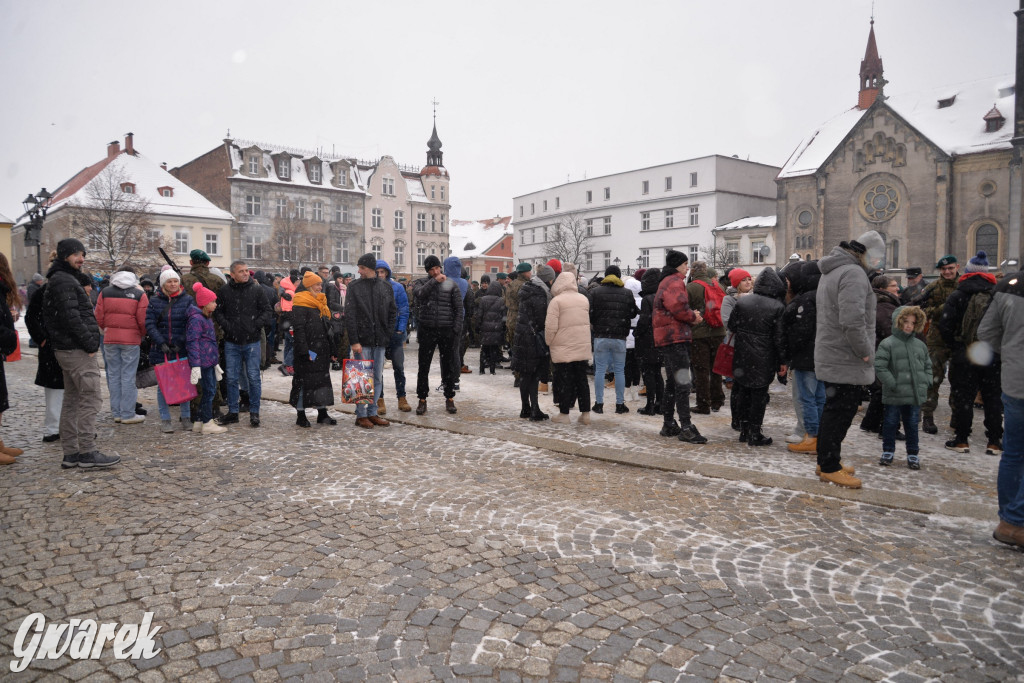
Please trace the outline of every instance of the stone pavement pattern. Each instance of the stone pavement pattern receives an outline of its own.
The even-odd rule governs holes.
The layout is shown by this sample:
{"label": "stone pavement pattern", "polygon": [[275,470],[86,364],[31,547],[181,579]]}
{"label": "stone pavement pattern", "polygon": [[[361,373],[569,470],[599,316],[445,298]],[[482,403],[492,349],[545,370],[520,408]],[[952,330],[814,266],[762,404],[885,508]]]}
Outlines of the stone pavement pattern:
{"label": "stone pavement pattern", "polygon": [[[814,493],[614,464],[566,455],[510,440],[513,433],[553,430],[514,418],[517,397],[507,377],[464,376],[459,416],[439,416],[442,400],[431,398],[430,422],[502,424],[507,439],[398,424],[388,429],[357,430],[346,414],[336,426],[297,430],[291,409],[271,402],[263,406],[264,427],[232,426],[226,435],[160,434],[156,420],[115,428],[105,412],[100,437],[125,460],[107,471],[60,471],[58,445],[38,442],[42,392],[31,384],[34,362],[7,365],[13,408],[6,416],[5,441],[29,445],[19,463],[2,469],[0,528],[0,670],[5,680],[60,678],[76,680],[532,680],[1016,680],[1024,668],[1024,555],[990,540],[993,521],[910,512],[843,499],[824,484]],[[56,623],[72,617],[135,623],[152,610],[162,653],[151,661],[115,661],[108,650],[101,661],[41,660],[20,675],[8,673],[13,634],[27,614],[40,611]],[[679,443],[634,434],[640,415],[607,417],[600,429],[562,428],[601,444],[671,450]],[[705,456],[784,468],[792,461],[781,449],[755,455],[722,439]],[[956,498],[952,459],[927,485],[939,495]],[[976,489],[978,498],[991,500],[994,477]],[[498,395],[513,409],[498,416]],[[996,459],[977,456],[979,466],[991,468]],[[787,420],[774,399],[775,420]]]}

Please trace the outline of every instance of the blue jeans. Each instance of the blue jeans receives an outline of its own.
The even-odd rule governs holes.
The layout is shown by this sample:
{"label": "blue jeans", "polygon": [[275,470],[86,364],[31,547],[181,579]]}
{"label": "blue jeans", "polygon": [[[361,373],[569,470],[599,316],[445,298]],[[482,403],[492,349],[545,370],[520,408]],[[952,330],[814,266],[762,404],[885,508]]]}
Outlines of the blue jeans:
{"label": "blue jeans", "polygon": [[207,368],[201,368],[201,378],[200,383],[202,394],[199,413],[200,421],[204,423],[209,422],[212,418],[212,407],[217,388],[215,365]]}
{"label": "blue jeans", "polygon": [[610,366],[614,374],[615,382],[615,396],[617,405],[624,403],[624,392],[625,384],[624,369],[626,357],[626,339],[596,338],[594,342],[595,388],[595,403],[603,405],[603,398],[606,369]]}
{"label": "blue jeans", "polygon": [[353,353],[354,359],[369,360],[373,360],[374,380],[374,402],[370,404],[356,404],[356,414],[357,418],[369,417],[377,415],[377,402],[382,394],[382,382],[385,348],[387,347],[369,347],[363,346],[360,354]]}
{"label": "blue jeans", "polygon": [[825,385],[823,381],[819,381],[813,371],[793,370],[793,378],[797,391],[798,405],[801,412],[805,432],[812,437],[817,437],[822,413],[826,399]]}
{"label": "blue jeans", "polygon": [[1011,396],[1004,392],[1002,396],[1004,415],[1003,453],[999,465],[997,484],[999,516],[1003,521],[1016,526],[1024,526],[1024,399]]}
{"label": "blue jeans", "polygon": [[882,430],[883,442],[882,449],[884,453],[893,453],[895,448],[895,437],[902,419],[906,437],[905,447],[908,455],[919,455],[919,434],[918,427],[921,413],[920,406],[914,405],[885,405]]}
{"label": "blue jeans", "polygon": [[[158,389],[157,393],[159,414],[162,420],[170,420],[171,418],[169,407],[161,390],[158,384]],[[190,418],[190,404],[189,400],[179,404],[180,414],[180,418]]]}
{"label": "blue jeans", "polygon": [[140,355],[140,347],[135,345],[115,344],[104,344],[103,348],[106,367],[106,377],[110,398],[111,412],[115,418],[128,419],[135,417],[135,406],[137,398],[137,389],[135,383],[135,377]]}
{"label": "blue jeans", "polygon": [[230,342],[224,342],[224,350],[226,369],[227,400],[230,413],[238,413],[239,403],[239,383],[243,362],[247,381],[251,415],[259,416],[261,392],[260,361],[261,350],[259,341],[243,345]]}

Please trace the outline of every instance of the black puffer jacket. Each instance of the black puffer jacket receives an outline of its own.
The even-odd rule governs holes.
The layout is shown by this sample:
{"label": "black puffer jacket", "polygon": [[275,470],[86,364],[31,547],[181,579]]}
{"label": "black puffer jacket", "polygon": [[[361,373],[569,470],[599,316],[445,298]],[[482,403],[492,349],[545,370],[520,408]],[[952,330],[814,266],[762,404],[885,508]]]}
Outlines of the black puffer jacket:
{"label": "black puffer jacket", "polygon": [[475,318],[482,345],[499,345],[505,340],[505,329],[507,310],[504,301],[502,287],[497,284],[491,284],[477,300]]}
{"label": "black puffer jacket", "polygon": [[[294,332],[294,373],[289,402],[294,408],[301,395],[304,408],[324,407],[334,405],[333,390],[330,375],[331,356],[334,346],[332,342],[328,319],[321,317],[320,308],[295,305],[292,311],[292,328]],[[310,360],[309,351],[314,351],[315,360]]]}
{"label": "black puffer jacket", "polygon": [[365,347],[388,347],[397,321],[397,308],[393,289],[390,283],[374,277],[355,280],[348,285],[347,291],[345,321],[350,345],[360,344]]}
{"label": "black puffer jacket", "polygon": [[876,299],[875,349],[887,337],[891,335],[892,329],[893,312],[901,305],[898,297],[884,290],[873,289]]}
{"label": "black puffer jacket", "polygon": [[48,285],[44,284],[35,291],[29,301],[25,316],[26,327],[32,339],[39,346],[38,353],[38,364],[34,383],[39,386],[52,389],[64,389],[63,372],[55,356],[53,346],[49,341],[43,318],[44,295]]}
{"label": "black puffer jacket", "polygon": [[590,296],[591,303],[590,316],[594,338],[626,339],[631,329],[631,322],[640,312],[636,305],[633,293],[625,287],[621,279],[612,274],[603,278],[600,285],[592,290]]}
{"label": "black puffer jacket", "polygon": [[729,319],[728,328],[735,333],[734,380],[745,386],[757,388],[770,385],[785,357],[785,350],[782,319],[784,308],[781,298],[785,295],[786,288],[778,274],[772,268],[767,268],[757,276],[752,294],[739,299]]}
{"label": "black puffer jacket", "polygon": [[962,356],[966,351],[965,343],[956,339],[960,333],[966,311],[971,298],[975,294],[983,292],[994,294],[996,283],[995,277],[988,273],[967,273],[960,277],[955,290],[947,298],[938,326],[943,342],[955,355]]}
{"label": "black puffer jacket", "polygon": [[262,286],[251,278],[242,285],[232,280],[218,291],[218,305],[214,313],[214,321],[220,325],[224,333],[224,340],[235,344],[246,345],[260,341],[262,329],[273,321],[273,309]]}
{"label": "black puffer jacket", "polygon": [[47,274],[48,281],[44,298],[43,317],[49,339],[55,350],[83,350],[90,354],[96,352],[100,345],[100,331],[94,314],[91,300],[79,280],[80,272],[74,269],[65,260],[55,260]]}
{"label": "black puffer jacket", "polygon": [[465,309],[462,293],[456,283],[451,279],[447,279],[442,283],[438,283],[433,277],[424,277],[414,282],[414,297],[417,303],[417,325],[421,328],[425,327],[442,328],[455,328],[461,332]]}
{"label": "black puffer jacket", "polygon": [[814,349],[817,317],[816,304],[816,292],[821,273],[816,261],[799,263],[799,269],[787,266],[786,272],[790,279],[792,288],[795,295],[786,307],[783,316],[784,341],[789,364],[794,370],[814,371]]}
{"label": "black puffer jacket", "polygon": [[535,276],[529,281],[524,283],[518,293],[518,313],[512,349],[511,368],[516,371],[527,373],[540,372],[542,381],[547,374],[550,363],[544,338],[549,295],[544,284]]}
{"label": "black puffer jacket", "polygon": [[634,333],[635,345],[635,353],[639,362],[649,364],[661,363],[661,359],[654,343],[653,320],[654,301],[661,279],[661,271],[657,268],[651,268],[646,271],[641,279],[641,303],[639,319]]}

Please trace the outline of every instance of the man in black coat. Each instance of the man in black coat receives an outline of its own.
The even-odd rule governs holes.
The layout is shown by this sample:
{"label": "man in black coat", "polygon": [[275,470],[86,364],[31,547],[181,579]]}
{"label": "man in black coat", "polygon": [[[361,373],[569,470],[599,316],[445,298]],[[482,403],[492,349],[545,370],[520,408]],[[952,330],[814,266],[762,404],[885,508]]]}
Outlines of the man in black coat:
{"label": "man in black coat", "polygon": [[465,311],[463,297],[459,287],[442,273],[441,262],[437,256],[429,254],[423,262],[428,276],[419,279],[413,284],[414,296],[417,304],[418,338],[419,346],[417,388],[418,404],[415,414],[424,415],[427,409],[426,399],[429,394],[429,372],[435,349],[439,352],[443,387],[447,412],[453,414],[457,412],[454,402],[455,388],[460,368],[457,364],[458,340],[455,333],[462,328]]}
{"label": "man in black coat", "polygon": [[620,269],[614,264],[606,269],[604,279],[591,291],[590,318],[594,337],[595,397],[594,412],[603,413],[604,374],[607,368],[611,366],[615,379],[616,413],[629,413],[624,401],[625,378],[624,371],[626,355],[626,340],[631,328],[631,322],[639,313],[633,293],[624,287]]}
{"label": "man in black coat", "polygon": [[250,427],[260,427],[260,404],[261,392],[260,361],[261,352],[260,343],[262,330],[273,318],[273,310],[263,287],[250,277],[247,264],[240,260],[232,263],[230,269],[230,281],[218,292],[218,305],[214,314],[214,321],[219,324],[224,334],[225,372],[229,413],[218,421],[221,425],[238,423],[240,383],[243,364],[249,399]]}
{"label": "man in black coat", "polygon": [[60,433],[64,457],[61,466],[65,469],[79,467],[104,467],[116,464],[121,458],[116,455],[107,456],[96,449],[96,417],[102,401],[99,363],[96,354],[100,346],[101,337],[90,298],[82,283],[86,277],[82,272],[86,254],[85,246],[77,239],[67,238],[58,243],[56,256],[47,275],[48,283],[44,293],[43,318],[49,339],[62,370],[65,388],[60,421]]}
{"label": "man in black coat", "polygon": [[374,401],[370,404],[356,404],[356,425],[364,428],[385,427],[390,425],[389,421],[378,415],[378,401],[382,394],[383,367],[386,351],[397,323],[397,308],[393,289],[387,281],[378,279],[376,271],[377,258],[371,252],[361,256],[357,262],[360,278],[348,285],[345,310],[345,320],[354,359],[373,360],[374,386]]}

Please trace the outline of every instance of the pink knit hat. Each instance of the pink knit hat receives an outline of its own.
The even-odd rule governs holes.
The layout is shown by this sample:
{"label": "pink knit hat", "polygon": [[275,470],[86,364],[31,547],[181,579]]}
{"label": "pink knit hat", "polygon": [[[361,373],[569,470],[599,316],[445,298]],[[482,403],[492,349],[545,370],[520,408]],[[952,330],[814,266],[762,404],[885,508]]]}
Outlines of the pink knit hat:
{"label": "pink knit hat", "polygon": [[197,282],[193,285],[193,289],[198,307],[202,308],[211,302],[216,301],[217,297],[213,291],[207,288],[201,283],[201,282]]}

